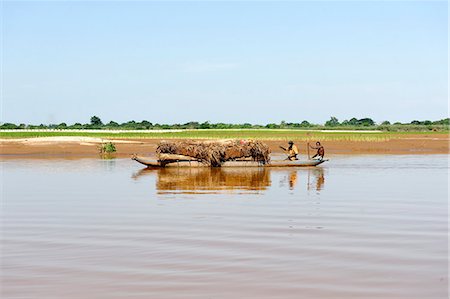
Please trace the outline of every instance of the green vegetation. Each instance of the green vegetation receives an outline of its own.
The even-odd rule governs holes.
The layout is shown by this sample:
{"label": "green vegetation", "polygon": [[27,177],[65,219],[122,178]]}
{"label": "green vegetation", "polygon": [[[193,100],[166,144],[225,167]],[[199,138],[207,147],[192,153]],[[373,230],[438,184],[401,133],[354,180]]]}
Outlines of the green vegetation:
{"label": "green vegetation", "polygon": [[83,130],[87,129],[116,130],[151,130],[184,129],[190,130],[207,129],[270,129],[321,130],[325,129],[330,130],[377,130],[393,132],[412,131],[435,131],[448,132],[450,123],[449,118],[436,121],[425,120],[423,121],[414,120],[408,123],[401,123],[397,122],[392,124],[388,121],[384,121],[378,124],[369,118],[360,118],[362,119],[352,118],[341,122],[335,117],[331,117],[324,125],[318,124],[313,124],[305,120],[300,122],[288,122],[282,121],[278,124],[272,123],[264,125],[252,124],[248,123],[240,124],[212,123],[208,122],[198,123],[200,122],[190,122],[183,124],[154,124],[146,120],[139,122],[133,120],[119,124],[115,121],[111,121],[105,124],[98,116],[93,116],[87,124],[76,123],[72,125],[68,125],[65,123],[45,125],[44,124],[34,125],[4,123],[0,125],[0,129],[58,129],[62,130],[69,129]]}
{"label": "green vegetation", "polygon": [[103,154],[103,153],[107,153],[107,154],[116,152],[116,148],[114,144],[115,143],[109,142],[107,143],[103,143],[100,147],[99,151]]}
{"label": "green vegetation", "polygon": [[21,138],[44,137],[69,136],[91,137],[116,139],[119,138],[126,138],[131,139],[135,138],[162,139],[249,139],[274,140],[283,140],[310,141],[320,140],[325,141],[386,141],[392,139],[403,137],[406,135],[427,135],[440,133],[431,131],[425,132],[361,132],[357,131],[349,132],[330,131],[326,132],[317,131],[295,130],[258,129],[224,130],[209,129],[207,130],[159,131],[145,131],[139,132],[121,131],[117,133],[107,131],[89,132],[81,130],[77,132],[69,131],[24,131],[0,132],[0,138]]}

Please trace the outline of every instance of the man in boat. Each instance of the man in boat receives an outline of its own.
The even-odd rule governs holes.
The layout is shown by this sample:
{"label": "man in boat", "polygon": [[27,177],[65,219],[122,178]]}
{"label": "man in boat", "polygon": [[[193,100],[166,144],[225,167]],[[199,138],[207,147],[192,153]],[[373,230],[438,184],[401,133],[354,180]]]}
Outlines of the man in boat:
{"label": "man in boat", "polygon": [[318,140],[315,147],[310,145],[311,150],[312,149],[316,149],[317,151],[317,152],[312,158],[312,159],[323,160],[324,156],[325,153],[324,148]]}
{"label": "man in boat", "polygon": [[282,149],[289,154],[287,160],[298,160],[297,156],[299,153],[297,146],[296,145],[295,146],[293,141],[289,141],[288,144],[288,148],[285,148],[281,146],[279,147]]}

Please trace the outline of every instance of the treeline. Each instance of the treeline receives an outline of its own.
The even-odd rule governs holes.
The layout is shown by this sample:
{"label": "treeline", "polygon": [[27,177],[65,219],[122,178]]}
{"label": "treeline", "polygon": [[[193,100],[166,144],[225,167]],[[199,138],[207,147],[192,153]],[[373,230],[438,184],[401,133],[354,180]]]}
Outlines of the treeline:
{"label": "treeline", "polygon": [[326,129],[369,130],[398,131],[449,131],[449,118],[436,121],[424,120],[425,121],[414,120],[408,123],[402,123],[398,122],[392,123],[388,121],[384,121],[378,124],[370,118],[364,118],[360,119],[354,118],[340,122],[336,117],[332,117],[322,125],[311,123],[306,120],[298,123],[281,121],[279,124],[273,123],[262,125],[246,123],[242,124],[212,123],[208,122],[190,122],[182,124],[163,124],[153,123],[146,120],[139,122],[134,121],[134,120],[122,123],[111,121],[105,124],[98,116],[92,116],[89,123],[84,124],[78,123],[70,125],[65,123],[45,125],[44,124],[36,125],[6,123],[0,124],[0,129],[95,129],[116,130],[114,129],[127,130],[148,130],[181,129]]}

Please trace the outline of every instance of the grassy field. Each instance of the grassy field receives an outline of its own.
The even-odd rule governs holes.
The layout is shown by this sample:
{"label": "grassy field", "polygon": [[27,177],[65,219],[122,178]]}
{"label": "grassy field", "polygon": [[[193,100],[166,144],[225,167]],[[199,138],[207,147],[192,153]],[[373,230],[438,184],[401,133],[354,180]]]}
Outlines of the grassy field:
{"label": "grassy field", "polygon": [[139,138],[158,139],[249,139],[274,140],[287,140],[291,139],[305,141],[319,140],[330,141],[384,141],[409,136],[414,137],[435,134],[443,134],[443,132],[364,132],[357,131],[351,132],[327,132],[313,131],[291,130],[272,130],[268,129],[250,130],[243,129],[241,130],[214,130],[209,130],[162,131],[156,132],[147,131],[143,132],[132,132],[122,131],[118,132],[102,131],[97,132],[69,131],[21,131],[19,130],[10,132],[0,131],[0,138],[24,138],[45,137],[68,136],[90,137],[103,138],[126,138],[135,139]]}

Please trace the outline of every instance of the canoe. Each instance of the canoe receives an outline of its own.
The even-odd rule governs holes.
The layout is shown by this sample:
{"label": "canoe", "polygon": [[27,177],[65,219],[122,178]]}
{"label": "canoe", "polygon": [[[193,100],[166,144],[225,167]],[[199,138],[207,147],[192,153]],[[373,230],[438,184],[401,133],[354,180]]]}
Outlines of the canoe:
{"label": "canoe", "polygon": [[[267,164],[262,164],[258,162],[252,161],[228,161],[223,163],[221,167],[313,167],[321,164],[329,160],[318,160],[313,159],[309,160],[296,160],[292,161],[286,160],[274,160]],[[132,159],[150,168],[177,167],[210,167],[209,165],[196,161],[189,160],[172,161],[168,163],[162,163],[155,159],[147,158],[139,156],[133,156]]]}

